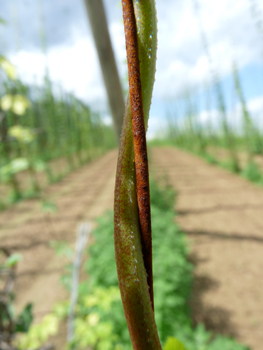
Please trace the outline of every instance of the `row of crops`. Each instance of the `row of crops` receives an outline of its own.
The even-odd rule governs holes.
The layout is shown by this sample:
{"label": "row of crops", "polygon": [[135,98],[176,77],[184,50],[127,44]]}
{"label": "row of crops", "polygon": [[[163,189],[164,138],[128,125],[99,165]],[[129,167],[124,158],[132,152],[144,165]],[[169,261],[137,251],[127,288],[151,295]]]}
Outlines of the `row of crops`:
{"label": "row of crops", "polygon": [[[177,146],[202,156],[212,163],[217,163],[236,173],[241,173],[251,181],[263,184],[263,129],[262,118],[260,114],[256,115],[250,111],[236,62],[232,62],[232,69],[227,77],[227,84],[221,76],[212,54],[212,49],[209,40],[209,33],[205,33],[202,17],[202,2],[198,0],[192,0],[194,12],[199,25],[201,43],[207,60],[210,73],[210,84],[200,89],[188,89],[169,107],[168,120],[168,130],[165,137]],[[249,0],[250,15],[252,20],[251,24],[255,27],[261,39],[263,34],[260,7],[255,0]],[[251,84],[255,89],[256,84],[255,77],[251,77]],[[257,91],[257,96],[262,92]]]}
{"label": "row of crops", "polygon": [[[50,336],[59,335],[63,340],[64,348],[71,350],[84,350],[88,349],[105,350],[133,350],[123,310],[116,268],[113,233],[113,213],[109,212],[98,220],[98,227],[91,233],[94,238],[83,255],[84,260],[83,279],[79,285],[77,302],[74,313],[72,313],[69,300],[56,302],[52,312],[44,316],[40,323],[31,324],[33,318],[27,317],[22,326],[28,325],[27,331],[14,330],[14,342],[19,350],[40,349]],[[153,239],[155,302],[155,317],[163,350],[250,350],[244,345],[240,344],[232,338],[208,331],[203,324],[198,324],[194,327],[189,305],[193,284],[193,266],[187,257],[188,253],[185,236],[174,220],[174,209],[175,194],[170,186],[161,187],[155,182],[151,181],[151,196]],[[50,241],[58,257],[63,257],[69,263],[65,267],[61,281],[68,291],[72,288],[72,272],[76,267],[72,266],[73,250],[65,241]],[[65,339],[65,331],[61,332],[67,322],[69,338]],[[74,319],[74,328],[70,330],[69,324]],[[31,315],[27,305],[24,312]],[[18,324],[19,316],[12,321]]]}
{"label": "row of crops", "polygon": [[[200,93],[192,92],[186,93],[183,97],[178,100],[168,114],[168,124],[167,139],[177,146],[202,156],[211,163],[217,163],[230,170],[236,173],[241,173],[250,180],[259,183],[263,183],[263,164],[262,160],[263,150],[263,130],[260,122],[261,118],[250,113],[247,103],[245,99],[240,78],[236,67],[233,67],[232,76],[232,84],[234,88],[234,94],[238,107],[230,113],[227,107],[227,99],[225,95],[220,81],[215,81],[212,86],[202,92],[202,97],[200,100]],[[206,115],[202,115],[201,99],[206,103]]]}
{"label": "row of crops", "polygon": [[8,204],[25,197],[38,195],[43,187],[48,183],[57,181],[69,172],[100,155],[106,150],[115,146],[114,134],[111,127],[105,125],[100,115],[91,111],[89,107],[72,95],[52,85],[48,78],[46,78],[43,87],[27,86],[16,78],[15,68],[2,56],[0,62],[2,79],[0,85],[0,202],[0,208],[5,208]]}

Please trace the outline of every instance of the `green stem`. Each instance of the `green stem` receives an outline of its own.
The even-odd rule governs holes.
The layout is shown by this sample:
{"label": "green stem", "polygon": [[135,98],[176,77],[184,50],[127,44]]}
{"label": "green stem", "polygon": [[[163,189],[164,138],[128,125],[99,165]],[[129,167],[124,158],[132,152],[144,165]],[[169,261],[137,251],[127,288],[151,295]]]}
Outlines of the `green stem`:
{"label": "green stem", "polygon": [[[115,192],[114,215],[114,228],[115,252],[119,283],[124,310],[134,350],[161,350],[161,346],[154,317],[148,285],[142,250],[140,226],[138,210],[136,187],[136,179],[134,159],[134,148],[131,115],[130,99],[128,97],[125,113],[118,161]],[[147,124],[154,80],[157,42],[156,18],[155,5],[153,0],[145,0],[137,1],[133,0],[136,17],[136,24],[137,28],[142,91],[144,119],[147,127]],[[129,0],[123,0],[123,6],[130,4]]]}

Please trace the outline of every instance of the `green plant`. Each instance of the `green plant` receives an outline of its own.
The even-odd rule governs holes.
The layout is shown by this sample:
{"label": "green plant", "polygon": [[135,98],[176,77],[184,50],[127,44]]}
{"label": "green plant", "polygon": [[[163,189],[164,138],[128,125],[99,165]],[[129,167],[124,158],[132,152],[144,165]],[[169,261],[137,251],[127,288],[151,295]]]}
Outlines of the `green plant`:
{"label": "green plant", "polygon": [[262,172],[254,161],[250,161],[242,172],[242,176],[243,176],[249,180],[256,183],[263,184],[263,176]]}
{"label": "green plant", "polygon": [[19,254],[10,254],[8,250],[1,247],[0,250],[0,284],[1,288],[0,293],[0,347],[3,346],[4,347],[9,345],[6,344],[12,344],[15,337],[19,334],[28,332],[29,329],[33,320],[32,311],[32,304],[28,303],[24,308],[18,316],[14,310],[13,304],[15,297],[12,291],[12,288],[15,277],[15,270],[18,263],[23,257]]}
{"label": "green plant", "polygon": [[148,164],[145,133],[148,119],[155,73],[157,38],[155,3],[151,0],[138,1],[122,0],[127,56],[129,83],[129,96],[126,107],[121,138],[116,178],[114,213],[115,228],[114,232],[115,252],[119,283],[125,315],[131,339],[134,349],[161,349],[153,311],[154,306],[153,295],[152,264],[152,248],[149,191]]}
{"label": "green plant", "polygon": [[[226,337],[216,336],[206,330],[204,326],[200,324],[193,329],[188,302],[191,292],[193,267],[189,262],[187,258],[188,251],[184,234],[180,230],[174,220],[174,206],[175,192],[167,185],[164,189],[151,181],[151,195],[153,238],[153,249],[154,263],[153,268],[154,284],[156,292],[155,305],[155,315],[161,341],[165,349],[181,350],[246,350],[247,348]],[[98,219],[98,226],[93,232],[94,240],[87,250],[85,269],[86,275],[79,287],[78,300],[75,310],[74,337],[68,345],[69,349],[84,349],[90,346],[96,349],[121,350],[131,350],[132,347],[125,319],[118,286],[118,279],[114,257],[113,234],[114,230],[111,212]],[[38,345],[47,339],[49,335],[53,334],[51,325],[54,325],[54,331],[58,329],[58,321],[67,317],[69,310],[69,301],[58,303],[51,314],[44,319],[41,323],[30,329],[28,334],[23,336],[22,341],[24,348],[33,344]],[[66,243],[53,241],[51,244],[59,256],[65,255],[68,259],[72,259],[72,252]],[[71,273],[71,269],[66,269],[64,275],[65,280],[69,280]],[[177,337],[172,339],[171,335]]]}
{"label": "green plant", "polygon": [[184,344],[179,341],[178,340],[178,339],[171,337],[169,337],[166,342],[164,346],[164,350],[176,350],[174,349],[181,350],[186,350],[185,346],[184,345]]}
{"label": "green plant", "polygon": [[42,320],[39,324],[35,324],[30,327],[27,333],[19,337],[16,342],[16,346],[19,350],[38,349],[47,341],[49,337],[57,333],[58,329],[59,321],[59,317],[54,313],[44,316]]}
{"label": "green plant", "polygon": [[[95,349],[101,350],[126,349],[121,343],[121,339],[117,334],[116,329],[118,326],[118,317],[124,317],[123,313],[120,314],[121,301],[119,288],[113,286],[108,288],[98,287],[83,291],[83,284],[76,311],[74,338],[69,345],[71,349],[85,349],[89,346],[91,346]],[[128,336],[128,332],[126,332],[126,337]],[[121,331],[124,331],[123,326]]]}
{"label": "green plant", "polygon": [[[46,174],[47,180],[51,183],[59,180],[69,172],[98,156],[115,145],[114,133],[111,127],[104,125],[100,115],[91,111],[90,108],[70,94],[65,94],[60,88],[60,94],[54,92],[54,87],[47,77],[43,88],[27,86],[16,78],[15,67],[1,55],[0,58],[0,70],[5,74],[1,82],[0,107],[0,182],[11,189],[11,193],[9,197],[7,192],[6,198],[1,199],[1,205],[3,209],[14,202],[21,199],[40,195],[45,181],[38,173]],[[59,158],[59,164],[54,161]],[[23,176],[19,175],[23,172]]]}
{"label": "green plant", "polygon": [[[157,231],[163,233],[160,242],[154,232],[153,245],[158,243],[158,251],[161,255],[161,263],[156,265],[157,257],[154,261],[155,267],[154,285],[158,291],[154,303],[153,292],[151,218],[149,198],[148,163],[145,136],[153,83],[156,52],[156,21],[153,1],[134,2],[127,0],[122,0],[129,78],[129,97],[127,103],[120,146],[116,178],[114,213],[114,231],[115,253],[118,277],[125,317],[127,322],[133,348],[137,350],[150,349],[154,350],[161,349],[161,342],[173,333],[182,338],[194,349],[204,349],[209,346],[210,334],[204,333],[204,338],[198,337],[202,332],[202,327],[192,330],[188,306],[186,301],[190,294],[191,276],[187,270],[192,268],[186,260],[185,246],[182,241],[182,234],[175,234],[174,229],[168,230],[167,222],[171,223],[174,215],[166,211],[161,212],[159,207]],[[239,165],[235,145],[235,138],[227,123],[226,112],[221,87],[216,80],[216,89],[219,107],[221,112],[224,138],[230,150],[231,159],[234,165],[234,170],[239,172]],[[197,152],[206,154],[207,143],[203,139],[204,133],[201,127],[194,125],[191,110],[188,117],[190,141],[195,136],[198,145]],[[176,278],[173,276],[165,277],[175,264],[177,268]],[[182,343],[176,340],[171,343],[175,350],[184,347]],[[109,264],[97,281],[101,281],[102,277],[108,275],[111,268]],[[169,255],[169,247],[173,247],[173,255]],[[152,206],[152,218],[157,217]],[[164,236],[168,243],[168,247],[163,244]],[[191,344],[193,338],[198,341]],[[104,255],[104,261],[109,259]],[[160,333],[157,332],[156,322]]]}
{"label": "green plant", "polygon": [[214,156],[210,154],[205,154],[204,157],[207,162],[211,164],[216,164],[218,163]]}
{"label": "green plant", "polygon": [[[202,324],[193,329],[188,302],[191,293],[192,279],[192,267],[187,258],[188,251],[184,235],[174,221],[174,193],[170,187],[162,188],[155,183],[151,182],[151,196],[153,239],[153,267],[154,287],[156,292],[155,299],[155,318],[162,343],[163,345],[170,336],[174,336],[185,345],[188,350],[207,350],[222,349],[243,350],[247,349],[230,338],[218,336],[214,337],[211,332],[206,331]],[[119,286],[114,258],[112,213],[108,214],[98,219],[99,227],[93,231],[94,243],[88,248],[88,259],[86,265],[87,275],[90,276],[89,281],[82,284],[79,291],[80,295],[77,310],[76,317],[82,317],[87,312],[94,312],[94,308],[89,310],[83,304],[85,297],[95,301],[98,309],[101,303],[98,296],[94,297],[94,291],[102,289],[101,295],[110,295],[110,288]],[[113,334],[117,336],[118,342],[126,349],[131,347],[120,299],[116,299],[111,310],[100,319],[104,322],[111,321]],[[83,307],[86,311],[82,313]],[[220,348],[223,343],[224,347]]]}

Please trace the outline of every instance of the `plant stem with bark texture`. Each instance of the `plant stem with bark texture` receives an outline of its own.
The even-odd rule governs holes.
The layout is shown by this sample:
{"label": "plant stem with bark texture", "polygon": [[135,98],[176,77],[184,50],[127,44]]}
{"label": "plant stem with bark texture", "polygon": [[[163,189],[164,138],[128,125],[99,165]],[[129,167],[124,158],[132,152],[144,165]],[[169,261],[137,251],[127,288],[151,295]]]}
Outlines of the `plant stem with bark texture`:
{"label": "plant stem with bark texture", "polygon": [[153,305],[153,289],[152,266],[152,243],[151,226],[150,203],[149,183],[148,162],[146,140],[143,110],[143,106],[141,86],[140,67],[137,37],[137,32],[134,12],[133,3],[127,0],[123,2],[123,13],[125,32],[127,58],[129,81],[129,90],[131,110],[134,149],[135,159],[136,187],[140,226],[142,249],[144,264],[146,270],[147,278],[152,305]]}
{"label": "plant stem with bark texture", "polygon": [[[148,117],[154,79],[156,51],[156,20],[155,5],[153,0],[134,1],[130,0],[122,0],[124,13],[125,26],[125,33],[130,28],[131,34],[127,39],[127,48],[128,59],[130,91],[130,97],[127,101],[122,133],[117,169],[114,210],[114,229],[115,251],[119,283],[124,310],[134,350],[162,350],[154,318],[154,314],[149,289],[143,253],[144,240],[141,236],[142,226],[141,218],[144,214],[145,204],[149,203],[148,180],[148,168],[145,137],[145,127]],[[147,213],[144,217],[147,235],[149,231],[150,208],[148,204]],[[149,257],[146,251],[145,256],[146,262]],[[134,9],[136,16],[139,20],[135,20]],[[141,180],[141,185],[135,188]],[[140,79],[142,90],[140,92]],[[139,207],[142,203],[141,213]],[[132,131],[132,123],[134,127]]]}

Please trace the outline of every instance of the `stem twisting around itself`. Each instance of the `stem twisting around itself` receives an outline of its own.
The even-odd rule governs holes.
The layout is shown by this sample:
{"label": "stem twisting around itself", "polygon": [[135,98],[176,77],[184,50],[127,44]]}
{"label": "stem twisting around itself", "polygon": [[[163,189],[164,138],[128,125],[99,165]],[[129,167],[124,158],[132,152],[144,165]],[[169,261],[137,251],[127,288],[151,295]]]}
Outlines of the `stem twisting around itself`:
{"label": "stem twisting around itself", "polygon": [[115,251],[119,283],[125,315],[134,350],[162,350],[154,318],[153,305],[153,292],[148,290],[152,282],[151,272],[147,282],[147,274],[151,269],[151,233],[149,193],[148,166],[145,135],[145,127],[147,123],[154,79],[156,52],[156,16],[154,0],[122,0],[124,17],[129,74],[130,96],[127,101],[123,125],[118,162],[116,180],[114,210],[114,229]]}
{"label": "stem twisting around itself", "polygon": [[153,296],[152,260],[152,242],[151,225],[150,202],[149,182],[148,163],[143,107],[141,84],[139,55],[137,39],[137,31],[134,10],[132,1],[127,0],[123,0],[123,13],[125,32],[127,58],[129,81],[129,90],[131,110],[134,149],[135,159],[136,187],[138,207],[143,258],[147,276],[147,283],[148,283],[152,306],[154,305]]}

